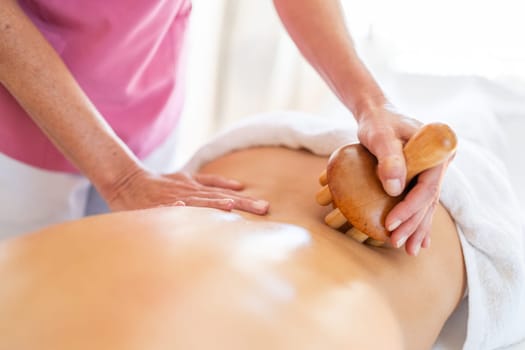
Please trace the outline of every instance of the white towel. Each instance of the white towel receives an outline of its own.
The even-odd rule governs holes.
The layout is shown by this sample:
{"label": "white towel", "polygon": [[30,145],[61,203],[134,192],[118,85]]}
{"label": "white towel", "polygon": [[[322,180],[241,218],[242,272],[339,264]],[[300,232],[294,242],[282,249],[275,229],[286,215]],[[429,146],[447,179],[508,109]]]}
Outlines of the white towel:
{"label": "white towel", "polygon": [[[457,223],[466,266],[468,283],[468,317],[463,348],[476,350],[501,348],[525,339],[525,230],[521,224],[519,205],[511,187],[504,165],[494,154],[471,138],[461,139],[461,130],[455,130],[459,137],[457,156],[449,168],[442,187],[441,202],[446,207]],[[184,167],[186,171],[194,172],[205,163],[235,150],[258,146],[282,146],[294,149],[305,148],[318,155],[328,155],[339,146],[356,140],[356,124],[350,119],[335,118],[330,119],[293,112],[279,112],[250,117],[221,133],[200,149]]]}

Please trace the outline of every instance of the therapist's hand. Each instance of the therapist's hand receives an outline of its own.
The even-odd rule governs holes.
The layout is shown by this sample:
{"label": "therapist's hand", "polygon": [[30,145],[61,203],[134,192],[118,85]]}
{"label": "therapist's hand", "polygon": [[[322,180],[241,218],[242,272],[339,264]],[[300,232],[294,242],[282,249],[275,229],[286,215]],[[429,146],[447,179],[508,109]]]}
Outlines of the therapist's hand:
{"label": "therapist's hand", "polygon": [[182,172],[164,175],[153,174],[143,169],[137,169],[122,180],[111,189],[103,194],[111,210],[115,211],[150,208],[162,206],[189,206],[214,208],[229,211],[236,209],[260,215],[266,214],[269,207],[269,202],[241,195],[239,191],[243,189],[243,185],[237,181],[224,178],[216,175],[202,174],[190,175]]}
{"label": "therapist's hand", "polygon": [[[368,111],[358,119],[358,135],[360,142],[378,158],[378,175],[386,192],[393,197],[402,193],[405,186],[406,170],[405,159],[402,150],[404,145],[413,134],[419,129],[422,124],[415,120],[404,116],[387,107],[382,107]],[[391,243],[398,248],[404,245],[407,253],[414,256],[418,255],[421,247],[426,248],[430,246],[430,232],[433,214],[439,199],[441,184],[450,159],[443,164],[423,172],[418,177],[417,183],[402,201],[393,208],[385,219],[385,226],[391,233]]]}

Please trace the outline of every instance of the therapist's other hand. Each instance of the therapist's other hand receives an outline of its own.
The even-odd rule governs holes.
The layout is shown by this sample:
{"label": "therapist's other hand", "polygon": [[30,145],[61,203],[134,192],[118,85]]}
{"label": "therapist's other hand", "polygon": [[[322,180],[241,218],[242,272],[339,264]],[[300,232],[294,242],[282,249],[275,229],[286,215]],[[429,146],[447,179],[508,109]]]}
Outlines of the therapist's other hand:
{"label": "therapist's other hand", "polygon": [[[359,140],[378,160],[378,176],[386,192],[393,197],[403,193],[407,171],[402,147],[421,126],[420,122],[402,115],[387,107],[383,107],[369,111],[364,115],[360,116],[358,134]],[[443,164],[423,172],[418,177],[417,182],[404,199],[389,212],[385,220],[385,226],[391,233],[391,244],[398,248],[404,245],[407,253],[415,256],[419,254],[421,247],[426,248],[430,246],[430,231],[434,212],[439,199],[441,184],[450,159]]]}
{"label": "therapist's other hand", "polygon": [[150,208],[164,206],[189,206],[214,208],[229,211],[236,209],[260,215],[266,214],[270,204],[264,200],[259,200],[240,194],[239,191],[243,189],[243,185],[237,181],[210,174],[200,174],[192,175],[182,172],[164,175],[153,174],[142,169],[137,169],[123,179],[110,190],[104,196],[111,210],[116,211]]}

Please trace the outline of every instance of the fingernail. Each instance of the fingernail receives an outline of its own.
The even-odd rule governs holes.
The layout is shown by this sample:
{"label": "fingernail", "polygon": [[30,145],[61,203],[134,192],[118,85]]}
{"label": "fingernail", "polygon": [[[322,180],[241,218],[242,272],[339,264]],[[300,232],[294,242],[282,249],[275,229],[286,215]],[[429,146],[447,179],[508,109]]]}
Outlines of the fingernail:
{"label": "fingernail", "polygon": [[401,183],[399,179],[390,179],[388,180],[387,180],[385,185],[385,189],[388,194],[392,196],[398,196],[402,191],[401,187]]}
{"label": "fingernail", "polygon": [[396,248],[399,248],[404,245],[408,238],[408,236],[406,236],[397,241]]}
{"label": "fingernail", "polygon": [[181,201],[176,201],[174,204],[174,206],[185,206],[185,202]]}
{"label": "fingernail", "polygon": [[259,211],[266,211],[268,208],[269,204],[267,201],[263,200],[259,200],[255,202],[254,201],[253,208]]}
{"label": "fingernail", "polygon": [[422,247],[425,248],[429,248],[431,244],[431,239],[432,238],[428,237],[424,240],[423,241]]}
{"label": "fingernail", "polygon": [[396,229],[401,225],[402,221],[400,220],[395,220],[392,224],[387,227],[388,231],[390,231],[390,232],[395,230]]}
{"label": "fingernail", "polygon": [[414,255],[417,256],[419,254],[421,246],[418,244],[414,249]]}

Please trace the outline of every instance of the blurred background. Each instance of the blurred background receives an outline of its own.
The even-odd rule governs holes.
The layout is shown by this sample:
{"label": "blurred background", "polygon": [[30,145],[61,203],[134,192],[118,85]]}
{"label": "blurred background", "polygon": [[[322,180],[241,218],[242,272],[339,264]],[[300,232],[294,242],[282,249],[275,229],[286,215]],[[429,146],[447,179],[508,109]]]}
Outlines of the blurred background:
{"label": "blurred background", "polygon": [[[525,177],[525,162],[517,159],[515,149],[525,147],[522,135],[525,129],[525,23],[519,0],[341,0],[348,26],[360,55],[394,104],[403,113],[424,121],[438,120],[467,123],[472,133],[482,134],[506,161],[517,190],[525,200],[525,189],[517,182]],[[317,114],[324,117],[351,117],[312,69],[305,62],[286,33],[270,0],[193,0],[193,10],[189,41],[190,48],[187,102],[180,131],[179,161],[183,162],[215,132],[248,115],[264,112],[293,109]],[[503,127],[487,125],[495,120]]]}

